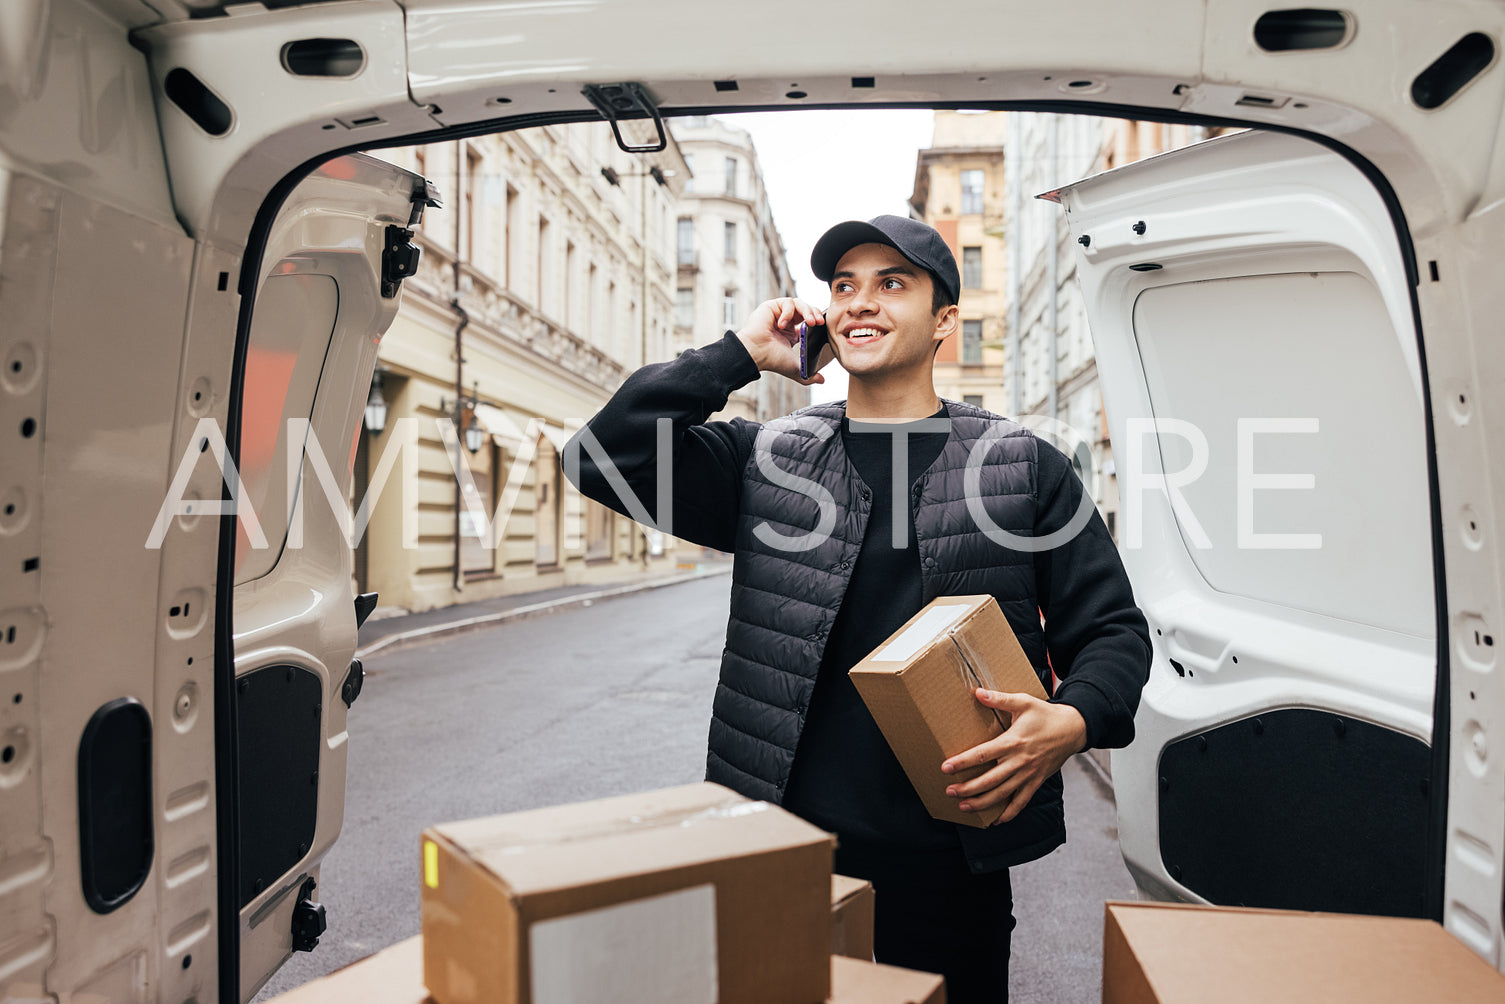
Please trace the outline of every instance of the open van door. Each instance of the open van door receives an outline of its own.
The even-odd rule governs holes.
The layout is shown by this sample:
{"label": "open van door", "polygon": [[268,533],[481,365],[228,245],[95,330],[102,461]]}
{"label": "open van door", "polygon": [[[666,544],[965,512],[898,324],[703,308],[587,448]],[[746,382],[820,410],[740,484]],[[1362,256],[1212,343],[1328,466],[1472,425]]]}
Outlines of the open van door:
{"label": "open van door", "polygon": [[326,924],[317,886],[320,862],[336,840],[343,822],[348,710],[359,693],[364,673],[354,654],[357,628],[376,598],[353,598],[351,545],[358,527],[349,520],[352,472],[381,336],[397,314],[401,282],[417,268],[413,231],[434,194],[423,178],[372,157],[351,154],[323,164],[293,189],[267,232],[242,368],[239,450],[244,501],[257,520],[240,519],[234,558],[234,812],[240,999],[248,1001],[293,952],[313,950]]}
{"label": "open van door", "polygon": [[[1081,181],[1045,196],[1065,207],[1092,329],[1120,487],[1119,544],[1155,641],[1154,663],[1137,718],[1137,739],[1112,759],[1123,855],[1139,887],[1152,898],[1408,916],[1431,913],[1428,839],[1434,769],[1431,753],[1439,600],[1434,564],[1424,374],[1404,261],[1388,206],[1358,167],[1326,148],[1291,135],[1251,132],[1227,136]],[[1497,932],[1473,931],[1477,950],[1489,952]]]}

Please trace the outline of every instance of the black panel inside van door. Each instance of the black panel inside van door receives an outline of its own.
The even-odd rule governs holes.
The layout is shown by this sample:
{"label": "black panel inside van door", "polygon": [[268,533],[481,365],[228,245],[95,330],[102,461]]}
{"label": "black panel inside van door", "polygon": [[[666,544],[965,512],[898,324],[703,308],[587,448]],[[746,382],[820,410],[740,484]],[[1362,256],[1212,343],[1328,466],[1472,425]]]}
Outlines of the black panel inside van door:
{"label": "black panel inside van door", "polygon": [[1162,860],[1172,877],[1214,904],[1418,917],[1424,908],[1429,747],[1413,737],[1355,719],[1307,708],[1269,711],[1167,745],[1160,759],[1159,829]]}
{"label": "black panel inside van door", "polygon": [[319,676],[299,667],[279,665],[254,670],[237,679],[236,708],[238,723],[238,789],[240,840],[239,906],[243,907],[293,869],[309,851],[316,827],[323,688]]}

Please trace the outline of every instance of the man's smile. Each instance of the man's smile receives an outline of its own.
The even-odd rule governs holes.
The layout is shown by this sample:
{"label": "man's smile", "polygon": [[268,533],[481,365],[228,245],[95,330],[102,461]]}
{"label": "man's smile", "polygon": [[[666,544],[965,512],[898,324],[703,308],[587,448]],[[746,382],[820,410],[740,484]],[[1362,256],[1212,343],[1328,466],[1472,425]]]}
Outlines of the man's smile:
{"label": "man's smile", "polygon": [[862,344],[874,342],[885,334],[883,330],[869,326],[862,326],[849,329],[843,335],[851,344]]}

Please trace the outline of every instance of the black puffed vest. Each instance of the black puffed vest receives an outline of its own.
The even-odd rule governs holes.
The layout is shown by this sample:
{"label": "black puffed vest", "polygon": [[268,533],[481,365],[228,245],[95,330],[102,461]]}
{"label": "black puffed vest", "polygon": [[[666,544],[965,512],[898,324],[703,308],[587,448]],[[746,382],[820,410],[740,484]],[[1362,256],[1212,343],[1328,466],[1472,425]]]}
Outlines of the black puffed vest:
{"label": "black puffed vest", "polygon": [[[707,778],[755,799],[781,802],[825,649],[864,539],[872,496],[848,458],[840,435],[844,403],[816,405],[762,426],[743,475],[728,629],[710,726]],[[965,491],[969,457],[979,452],[974,496],[994,525],[1019,537],[1033,536],[1037,504],[1037,441],[1029,430],[974,406],[945,401],[952,424],[949,439],[936,461],[924,473],[913,472],[909,501],[920,554],[924,602],[939,596],[987,593],[995,597],[1048,691],[1050,679],[1035,587],[1033,555],[990,540],[968,508]],[[1057,774],[1044,783],[1024,811],[1011,822],[984,829],[957,827],[972,868],[979,873],[1035,859],[1065,841],[1061,777]]]}

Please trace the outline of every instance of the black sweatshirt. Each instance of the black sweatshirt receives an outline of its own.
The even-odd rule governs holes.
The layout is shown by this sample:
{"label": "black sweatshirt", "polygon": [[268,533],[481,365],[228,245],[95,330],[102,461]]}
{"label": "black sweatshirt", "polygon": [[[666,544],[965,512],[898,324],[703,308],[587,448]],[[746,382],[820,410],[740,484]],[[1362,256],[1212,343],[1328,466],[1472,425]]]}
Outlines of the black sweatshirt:
{"label": "black sweatshirt", "polygon": [[[955,827],[929,818],[845,673],[922,607],[922,586],[912,513],[903,515],[909,525],[908,548],[892,548],[891,437],[851,431],[843,420],[843,442],[851,461],[872,491],[873,506],[863,545],[824,656],[784,802],[793,810],[844,835],[893,845],[956,847]],[[734,550],[742,480],[759,426],[738,417],[728,422],[707,422],[736,389],[760,377],[756,364],[730,331],[720,342],[636,371],[587,426],[638,499],[660,521],[664,513],[656,492],[658,419],[671,418],[673,458],[672,525],[661,529],[692,542],[725,551]],[[1061,681],[1052,700],[1076,707],[1086,723],[1088,747],[1124,746],[1133,736],[1133,714],[1148,672],[1149,637],[1115,546],[1096,512],[1085,528],[1068,542],[1034,556],[1037,589],[1052,668]],[[1066,526],[1080,503],[1083,488],[1063,453],[1039,440],[1037,535]],[[578,485],[583,493],[625,514],[626,509],[588,449],[579,449],[579,436],[566,449],[566,457],[579,456]],[[909,436],[909,478],[917,479],[944,448],[945,434]]]}

